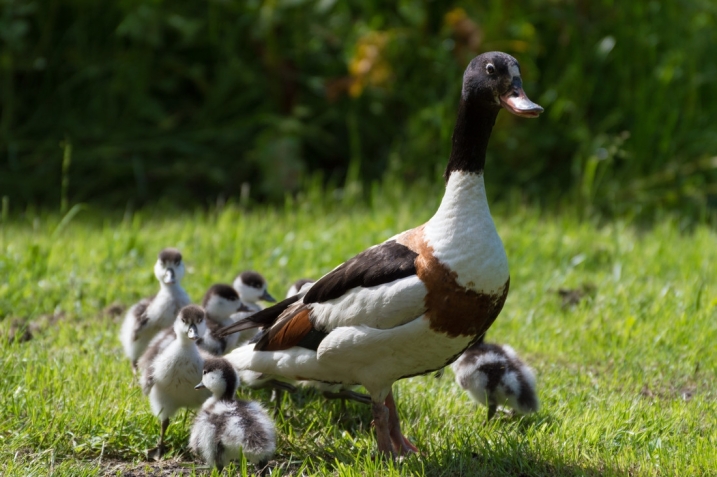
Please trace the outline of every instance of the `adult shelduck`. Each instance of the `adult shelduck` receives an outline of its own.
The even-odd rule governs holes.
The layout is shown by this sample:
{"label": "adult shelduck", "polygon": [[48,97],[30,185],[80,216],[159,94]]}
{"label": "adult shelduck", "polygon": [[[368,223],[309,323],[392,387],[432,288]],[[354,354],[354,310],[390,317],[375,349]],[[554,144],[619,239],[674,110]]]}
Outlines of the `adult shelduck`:
{"label": "adult shelduck", "polygon": [[417,452],[416,447],[402,434],[391,385],[399,379],[434,371],[452,362],[487,330],[501,311],[509,289],[509,273],[507,257],[489,210],[484,185],[484,166],[490,133],[501,107],[518,116],[536,118],[544,109],[529,100],[523,90],[518,61],[505,53],[489,52],[474,58],[465,70],[457,120],[452,139],[452,152],[445,172],[446,190],[438,210],[429,221],[370,248],[337,267],[314,284],[304,296],[296,295],[224,329],[223,333],[228,334],[252,327],[264,327],[256,344],[238,348],[226,357],[235,367],[294,379],[363,385],[370,394],[379,451],[384,454]]}

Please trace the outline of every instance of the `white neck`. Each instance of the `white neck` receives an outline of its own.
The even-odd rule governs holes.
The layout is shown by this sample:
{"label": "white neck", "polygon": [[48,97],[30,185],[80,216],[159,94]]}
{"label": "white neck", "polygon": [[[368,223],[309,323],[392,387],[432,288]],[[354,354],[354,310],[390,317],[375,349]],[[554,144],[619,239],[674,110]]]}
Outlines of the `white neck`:
{"label": "white neck", "polygon": [[465,220],[472,220],[480,216],[490,216],[486,194],[483,173],[476,173],[460,171],[453,172],[446,185],[444,196],[438,209],[431,220],[438,220],[442,221],[451,228],[460,227],[461,222]]}
{"label": "white neck", "polygon": [[458,283],[467,288],[483,292],[491,292],[502,288],[508,278],[508,265],[503,245],[497,233],[489,208],[486,195],[483,173],[454,171],[449,178],[444,196],[438,210],[425,226],[424,233],[427,242],[433,249],[434,256],[456,273]]}
{"label": "white neck", "polygon": [[180,290],[181,286],[179,282],[175,282],[174,284],[167,284],[161,281],[160,282],[160,290],[165,291],[172,292],[176,290]]}

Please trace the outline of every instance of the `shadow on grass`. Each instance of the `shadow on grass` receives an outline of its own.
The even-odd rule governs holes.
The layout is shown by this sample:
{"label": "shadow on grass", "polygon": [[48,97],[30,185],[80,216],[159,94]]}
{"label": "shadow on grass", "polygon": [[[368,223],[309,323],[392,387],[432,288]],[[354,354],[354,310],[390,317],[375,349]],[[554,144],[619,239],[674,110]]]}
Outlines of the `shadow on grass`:
{"label": "shadow on grass", "polygon": [[567,462],[557,455],[545,456],[532,450],[523,448],[482,448],[474,445],[455,452],[446,450],[421,458],[421,462],[412,465],[408,462],[415,470],[429,476],[447,475],[494,476],[530,477],[539,476],[560,476],[567,477],[625,475],[623,471],[602,466],[596,468],[579,465],[573,462]]}

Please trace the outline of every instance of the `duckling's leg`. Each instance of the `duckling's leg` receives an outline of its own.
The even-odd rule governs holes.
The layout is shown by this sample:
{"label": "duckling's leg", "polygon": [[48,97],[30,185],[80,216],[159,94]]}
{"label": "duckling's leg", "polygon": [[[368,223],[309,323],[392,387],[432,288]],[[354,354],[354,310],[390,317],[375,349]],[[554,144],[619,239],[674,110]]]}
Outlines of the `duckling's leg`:
{"label": "duckling's leg", "polygon": [[157,445],[155,448],[148,451],[148,458],[155,460],[160,460],[166,450],[164,443],[164,437],[169,424],[169,418],[165,418],[161,423],[160,437]]}
{"label": "duckling's leg", "polygon": [[257,471],[257,475],[263,476],[267,475],[268,471],[268,460],[263,460],[255,464],[255,467]]}
{"label": "duckling's leg", "polygon": [[273,416],[275,419],[279,416],[281,412],[281,408],[283,397],[283,389],[273,388],[272,391],[270,400],[274,402],[273,411]]}
{"label": "duckling's leg", "polygon": [[497,410],[497,403],[493,402],[489,402],[488,407],[487,419],[486,422],[490,420],[495,414]]}
{"label": "duckling's leg", "polygon": [[412,453],[419,453],[418,448],[409,441],[401,432],[399,419],[393,395],[391,390],[386,399],[385,403],[388,410],[388,416],[391,440],[396,451],[400,455],[406,455]]}

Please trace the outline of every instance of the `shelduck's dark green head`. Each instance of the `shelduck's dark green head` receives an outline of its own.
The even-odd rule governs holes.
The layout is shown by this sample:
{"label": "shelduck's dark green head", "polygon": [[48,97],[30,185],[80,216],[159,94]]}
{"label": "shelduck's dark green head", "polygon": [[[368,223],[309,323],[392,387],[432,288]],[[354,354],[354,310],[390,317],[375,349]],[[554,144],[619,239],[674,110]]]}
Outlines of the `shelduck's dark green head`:
{"label": "shelduck's dark green head", "polygon": [[484,107],[498,109],[502,107],[513,114],[523,117],[534,118],[543,112],[543,108],[529,99],[523,90],[519,64],[517,60],[508,54],[500,52],[488,52],[475,57],[468,66],[463,76],[462,98],[467,103],[481,103]]}

